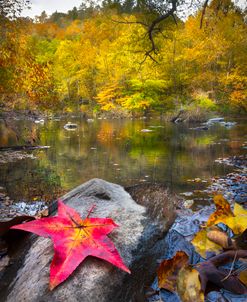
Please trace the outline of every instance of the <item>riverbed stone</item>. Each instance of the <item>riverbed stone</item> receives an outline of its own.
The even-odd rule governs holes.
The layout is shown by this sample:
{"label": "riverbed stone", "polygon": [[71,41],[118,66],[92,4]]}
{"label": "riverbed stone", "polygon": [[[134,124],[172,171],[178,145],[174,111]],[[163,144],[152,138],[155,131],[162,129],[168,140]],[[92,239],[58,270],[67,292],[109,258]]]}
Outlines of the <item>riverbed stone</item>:
{"label": "riverbed stone", "polygon": [[[171,219],[174,215],[173,198],[166,198],[167,190],[162,199],[161,212],[165,213],[165,217],[153,218],[148,213],[148,205],[144,206],[136,203],[125,189],[119,185],[107,182],[100,179],[92,179],[76,188],[61,198],[67,205],[76,209],[84,218],[93,204],[97,205],[91,217],[110,217],[120,226],[109,235],[118,250],[123,260],[131,271],[130,275],[124,272],[105,261],[91,257],[87,257],[67,280],[52,291],[48,290],[49,276],[49,268],[53,254],[53,247],[50,239],[39,237],[35,237],[27,251],[21,265],[12,278],[10,284],[3,290],[0,300],[8,302],[16,302],[20,301],[31,302],[39,302],[44,301],[49,302],[76,301],[85,302],[144,301],[144,286],[150,283],[157,267],[157,261],[164,252],[165,247],[164,235],[171,223]],[[170,213],[162,211],[162,207],[171,209]]]}

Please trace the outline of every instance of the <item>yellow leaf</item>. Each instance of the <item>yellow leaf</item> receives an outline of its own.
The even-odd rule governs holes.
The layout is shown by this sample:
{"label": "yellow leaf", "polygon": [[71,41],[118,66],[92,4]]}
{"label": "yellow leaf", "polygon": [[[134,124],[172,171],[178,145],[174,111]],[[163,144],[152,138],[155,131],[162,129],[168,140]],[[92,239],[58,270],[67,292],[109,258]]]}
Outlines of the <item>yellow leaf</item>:
{"label": "yellow leaf", "polygon": [[237,216],[247,216],[247,210],[245,210],[242,206],[237,203],[235,203],[234,208],[234,215]]}
{"label": "yellow leaf", "polygon": [[218,222],[222,222],[232,229],[232,230],[236,236],[237,235],[242,233],[246,230],[247,226],[247,215],[241,215],[243,216],[229,217],[221,220]]}
{"label": "yellow leaf", "polygon": [[191,241],[194,246],[196,250],[202,257],[206,258],[206,252],[214,252],[219,253],[222,251],[222,247],[219,245],[210,240],[207,236],[207,233],[211,231],[211,229],[207,228],[203,228],[205,229],[200,230],[195,236],[192,241]]}
{"label": "yellow leaf", "polygon": [[[236,203],[235,202],[234,209],[234,214],[231,213],[233,212],[229,212],[229,216],[225,215],[226,212],[221,215],[219,214],[221,213],[217,213],[218,210],[211,215],[207,224],[207,225],[216,224],[221,222],[225,224],[229,227],[231,228],[235,235],[241,234],[242,233],[246,230],[247,226],[247,210],[246,210],[240,205]],[[215,218],[211,220],[211,216]]]}
{"label": "yellow leaf", "polygon": [[199,277],[199,272],[188,265],[187,267],[183,267],[180,271],[178,275],[178,286],[177,284],[178,293],[180,297],[183,302],[204,302],[204,295],[201,289],[201,285]]}

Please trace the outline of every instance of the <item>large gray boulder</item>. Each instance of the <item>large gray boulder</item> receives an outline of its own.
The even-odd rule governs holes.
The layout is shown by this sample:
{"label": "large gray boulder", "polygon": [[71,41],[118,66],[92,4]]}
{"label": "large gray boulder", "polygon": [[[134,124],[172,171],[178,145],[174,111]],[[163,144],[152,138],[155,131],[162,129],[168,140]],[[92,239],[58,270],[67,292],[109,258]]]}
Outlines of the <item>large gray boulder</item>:
{"label": "large gray boulder", "polygon": [[50,302],[74,301],[86,302],[143,301],[143,294],[144,286],[152,280],[157,266],[157,261],[164,251],[164,243],[162,239],[169,226],[174,219],[173,202],[166,190],[160,190],[156,202],[154,193],[148,203],[154,203],[158,219],[149,214],[146,195],[145,200],[145,206],[136,203],[123,187],[98,179],[92,179],[71,191],[61,198],[65,203],[77,210],[84,218],[92,204],[96,204],[96,208],[90,217],[110,217],[120,226],[109,235],[119,252],[123,260],[131,271],[131,276],[105,261],[91,257],[87,257],[67,280],[52,291],[48,290],[50,262],[53,256],[53,247],[50,239],[35,236],[21,263],[14,273],[12,267],[11,278],[11,282],[1,291],[0,301],[13,302],[39,302],[43,301]]}

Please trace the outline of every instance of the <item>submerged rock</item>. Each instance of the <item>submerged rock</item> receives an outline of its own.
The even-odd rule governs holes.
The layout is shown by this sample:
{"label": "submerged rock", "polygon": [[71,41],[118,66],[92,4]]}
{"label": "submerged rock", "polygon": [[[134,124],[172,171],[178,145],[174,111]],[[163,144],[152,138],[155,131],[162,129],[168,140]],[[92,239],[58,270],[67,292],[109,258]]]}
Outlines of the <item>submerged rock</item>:
{"label": "submerged rock", "polygon": [[209,130],[209,127],[205,126],[199,126],[201,127],[189,128],[191,130]]}
{"label": "submerged rock", "polygon": [[34,121],[36,124],[44,124],[45,120],[44,122],[44,119],[38,119]]}
{"label": "submerged rock", "polygon": [[218,118],[213,118],[209,119],[206,123],[207,124],[219,123],[224,121],[224,118],[222,117],[216,117]]}
{"label": "submerged rock", "polygon": [[[123,260],[131,271],[131,275],[127,274],[105,261],[92,257],[88,257],[63,284],[59,286],[52,292],[48,290],[49,276],[49,267],[53,254],[52,242],[48,239],[39,237],[31,242],[31,246],[25,253],[24,261],[19,268],[20,259],[13,264],[3,277],[5,284],[0,285],[1,301],[10,302],[22,301],[31,302],[45,301],[50,302],[66,301],[97,302],[108,302],[135,301],[139,299],[143,299],[144,285],[149,283],[152,278],[157,266],[156,261],[164,251],[164,243],[162,239],[169,226],[174,219],[173,198],[162,199],[163,207],[171,210],[165,212],[161,220],[155,218],[148,214],[148,204],[144,206],[136,203],[129,194],[121,186],[98,179],[93,179],[69,192],[62,199],[65,203],[80,213],[82,217],[86,216],[89,208],[95,203],[96,208],[91,217],[111,217],[120,227],[109,236],[118,250]],[[6,280],[12,281],[6,284]]]}
{"label": "submerged rock", "polygon": [[225,126],[227,128],[231,128],[237,124],[236,122],[220,122],[220,125]]}
{"label": "submerged rock", "polygon": [[210,126],[215,124],[217,123],[221,125],[226,127],[227,128],[231,128],[237,124],[236,122],[225,122],[223,117],[219,117],[217,118],[213,118],[208,120],[204,125],[204,127]]}

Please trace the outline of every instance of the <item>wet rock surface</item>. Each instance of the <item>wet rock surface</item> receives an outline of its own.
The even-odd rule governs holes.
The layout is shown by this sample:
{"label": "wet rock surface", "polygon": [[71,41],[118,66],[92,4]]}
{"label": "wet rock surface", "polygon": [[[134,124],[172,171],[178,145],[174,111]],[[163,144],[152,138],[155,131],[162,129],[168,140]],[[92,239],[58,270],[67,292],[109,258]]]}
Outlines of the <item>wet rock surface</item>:
{"label": "wet rock surface", "polygon": [[[87,215],[88,210],[94,203],[96,207],[92,217],[111,217],[120,227],[109,236],[114,243],[127,266],[128,266],[133,274],[129,275],[106,262],[89,256],[67,280],[52,292],[48,291],[49,275],[49,267],[53,254],[52,242],[48,239],[39,237],[31,241],[30,248],[26,248],[25,256],[19,266],[15,262],[6,270],[3,280],[12,280],[7,284],[2,284],[0,301],[53,301],[92,301],[96,302],[113,301],[142,301],[144,296],[144,285],[149,283],[155,272],[157,259],[162,255],[165,245],[163,238],[168,226],[164,221],[171,223],[167,213],[162,218],[162,222],[158,219],[154,219],[149,215],[146,207],[138,204],[131,197],[121,186],[98,179],[94,179],[71,191],[62,198],[66,204],[78,211],[82,217]],[[172,197],[164,202],[173,203]],[[160,194],[167,194],[160,189]],[[172,205],[168,204],[166,206],[172,209]],[[7,275],[12,272],[11,278]]]}

